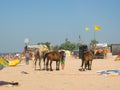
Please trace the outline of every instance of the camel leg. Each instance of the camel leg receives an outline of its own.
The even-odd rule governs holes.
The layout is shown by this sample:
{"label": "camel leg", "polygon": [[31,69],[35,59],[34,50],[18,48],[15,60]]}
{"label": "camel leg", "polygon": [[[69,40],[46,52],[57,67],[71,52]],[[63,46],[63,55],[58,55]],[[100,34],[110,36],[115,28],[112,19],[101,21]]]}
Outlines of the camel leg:
{"label": "camel leg", "polygon": [[50,62],[50,71],[53,71],[52,66],[52,59]]}
{"label": "camel leg", "polygon": [[58,70],[60,70],[60,61],[58,61]]}
{"label": "camel leg", "polygon": [[52,66],[52,59],[50,62],[50,71],[53,71]]}
{"label": "camel leg", "polygon": [[91,70],[92,62],[93,61],[89,61],[89,65],[88,70]]}
{"label": "camel leg", "polygon": [[35,64],[34,62],[35,66],[35,71],[36,69],[36,65],[37,59],[35,59]]}
{"label": "camel leg", "polygon": [[85,68],[84,69],[86,70],[88,66],[89,69],[89,61],[85,61]]}
{"label": "camel leg", "polygon": [[79,71],[85,71],[84,65],[85,67],[85,62],[83,58],[82,60],[81,69],[80,67]]}
{"label": "camel leg", "polygon": [[49,70],[48,67],[49,60],[47,58],[46,67],[47,72]]}
{"label": "camel leg", "polygon": [[83,67],[84,61],[84,59],[82,59],[82,62],[81,67]]}
{"label": "camel leg", "polygon": [[60,62],[58,61],[56,61],[56,70],[59,70]]}
{"label": "camel leg", "polygon": [[56,61],[56,71],[58,68],[58,61]]}
{"label": "camel leg", "polygon": [[39,58],[39,67],[41,71],[41,58]]}
{"label": "camel leg", "polygon": [[45,70],[45,58],[43,61],[44,65],[43,70]]}
{"label": "camel leg", "polygon": [[83,69],[84,66],[84,62],[85,63],[84,59],[82,59],[82,65],[81,66],[83,71],[84,67]]}

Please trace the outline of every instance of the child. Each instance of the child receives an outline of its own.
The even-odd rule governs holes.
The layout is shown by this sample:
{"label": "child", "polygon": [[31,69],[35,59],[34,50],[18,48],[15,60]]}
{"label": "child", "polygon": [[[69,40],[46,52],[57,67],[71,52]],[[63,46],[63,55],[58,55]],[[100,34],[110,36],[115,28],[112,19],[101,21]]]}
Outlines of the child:
{"label": "child", "polygon": [[66,54],[64,51],[64,55],[62,55],[61,65],[62,69],[63,70],[65,66]]}

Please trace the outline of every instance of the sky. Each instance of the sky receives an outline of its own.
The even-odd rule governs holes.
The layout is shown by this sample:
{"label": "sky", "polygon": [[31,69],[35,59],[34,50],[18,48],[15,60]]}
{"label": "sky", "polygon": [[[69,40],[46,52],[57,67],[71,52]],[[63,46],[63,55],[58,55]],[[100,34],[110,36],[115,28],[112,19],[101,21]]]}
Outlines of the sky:
{"label": "sky", "polygon": [[[79,42],[79,38],[80,36],[80,41],[85,44],[89,44],[94,38],[94,34],[95,32],[95,37],[98,42],[101,43],[116,44],[120,44],[120,14],[120,0],[0,0],[0,53],[13,52],[22,52],[25,45],[25,39],[29,37],[29,44],[36,44],[40,42],[49,42],[54,45],[52,46],[59,45],[62,43],[64,43],[66,38],[70,41],[75,43]],[[101,31],[95,31],[93,27],[96,25],[98,25],[101,27]],[[89,27],[88,31],[85,30],[85,27]]]}

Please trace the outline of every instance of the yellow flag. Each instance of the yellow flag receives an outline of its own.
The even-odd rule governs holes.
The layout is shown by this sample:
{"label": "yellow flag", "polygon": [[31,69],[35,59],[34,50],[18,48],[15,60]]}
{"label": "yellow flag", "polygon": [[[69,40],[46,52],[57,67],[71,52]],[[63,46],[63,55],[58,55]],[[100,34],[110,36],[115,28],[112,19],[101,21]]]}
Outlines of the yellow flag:
{"label": "yellow flag", "polygon": [[101,27],[96,25],[94,26],[94,30],[98,30],[97,31],[101,30]]}
{"label": "yellow flag", "polygon": [[85,27],[85,30],[88,31],[90,29],[87,27]]}

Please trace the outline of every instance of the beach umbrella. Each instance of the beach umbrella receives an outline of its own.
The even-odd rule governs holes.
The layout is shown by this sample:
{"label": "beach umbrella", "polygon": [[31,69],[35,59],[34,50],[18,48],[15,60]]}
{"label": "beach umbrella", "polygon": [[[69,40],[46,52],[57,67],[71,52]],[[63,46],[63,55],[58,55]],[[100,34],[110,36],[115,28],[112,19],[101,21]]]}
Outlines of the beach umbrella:
{"label": "beach umbrella", "polygon": [[8,66],[8,61],[2,58],[0,58],[0,70],[1,70],[6,67]]}

